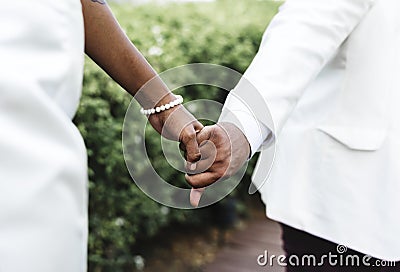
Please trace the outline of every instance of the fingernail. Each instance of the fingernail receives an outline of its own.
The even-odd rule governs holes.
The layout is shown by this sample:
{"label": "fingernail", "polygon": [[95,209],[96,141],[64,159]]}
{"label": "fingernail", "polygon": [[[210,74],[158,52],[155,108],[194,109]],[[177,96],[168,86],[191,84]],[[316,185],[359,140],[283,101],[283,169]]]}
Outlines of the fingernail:
{"label": "fingernail", "polygon": [[196,169],[196,163],[190,163],[189,168],[191,171],[197,170]]}

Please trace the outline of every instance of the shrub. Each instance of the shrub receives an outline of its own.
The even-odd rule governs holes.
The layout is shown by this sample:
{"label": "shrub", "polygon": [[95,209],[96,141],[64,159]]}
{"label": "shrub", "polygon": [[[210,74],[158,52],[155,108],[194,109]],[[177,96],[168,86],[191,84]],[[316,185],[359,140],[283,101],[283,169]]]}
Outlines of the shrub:
{"label": "shrub", "polygon": [[[142,240],[155,235],[161,227],[177,223],[190,224],[198,222],[210,215],[212,208],[207,208],[196,211],[188,211],[169,209],[158,204],[142,193],[132,181],[124,163],[121,141],[123,118],[131,98],[91,61],[87,60],[85,68],[83,93],[80,107],[74,121],[85,139],[89,157],[90,221],[89,254],[89,271],[124,271],[133,267],[133,255],[141,253],[134,250],[141,247],[135,244],[139,236]],[[244,71],[256,53],[263,31],[280,4],[269,1],[230,1],[226,0],[210,3],[150,5],[137,6],[123,5],[113,5],[112,9],[127,34],[158,72],[183,64],[201,62],[224,65],[240,72]],[[203,86],[192,86],[181,90],[186,100],[203,98],[219,100],[223,102],[225,95],[217,90]],[[155,161],[164,177],[172,178],[185,185],[184,176],[170,167],[160,158],[159,162]],[[153,138],[158,139],[158,135],[153,131]],[[155,155],[161,151],[155,148]],[[248,173],[253,168],[251,163]],[[138,161],[138,167],[143,163]],[[244,179],[250,179],[247,174]],[[246,188],[248,184],[239,187]]]}

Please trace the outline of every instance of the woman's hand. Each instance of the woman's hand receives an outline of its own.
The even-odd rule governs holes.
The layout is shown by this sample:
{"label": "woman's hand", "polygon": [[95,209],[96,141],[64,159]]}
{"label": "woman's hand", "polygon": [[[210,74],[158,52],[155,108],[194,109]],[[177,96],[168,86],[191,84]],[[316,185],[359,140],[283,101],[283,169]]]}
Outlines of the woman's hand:
{"label": "woman's hand", "polygon": [[[195,163],[201,158],[199,147],[197,142],[196,135],[203,127],[201,123],[181,105],[179,105],[162,112],[150,115],[148,119],[154,129],[164,137],[171,140],[179,141],[185,150],[186,152],[186,158],[189,163]],[[163,98],[157,105],[164,105],[176,99],[171,93],[167,98]]]}
{"label": "woman's hand", "polygon": [[[146,109],[153,108],[160,97],[164,98],[156,105],[163,105],[175,100],[175,97],[170,91],[147,61],[131,42],[119,25],[105,1],[81,0],[84,19],[85,35],[85,51],[89,57],[93,60],[124,89],[137,99],[140,104]],[[149,116],[149,120],[153,127],[163,136],[173,140],[179,141],[185,147],[187,154],[187,161],[191,163],[195,162],[201,158],[200,153],[196,138],[196,132],[204,128],[183,106],[179,105],[165,111]],[[147,86],[146,90],[138,91],[145,85]]]}

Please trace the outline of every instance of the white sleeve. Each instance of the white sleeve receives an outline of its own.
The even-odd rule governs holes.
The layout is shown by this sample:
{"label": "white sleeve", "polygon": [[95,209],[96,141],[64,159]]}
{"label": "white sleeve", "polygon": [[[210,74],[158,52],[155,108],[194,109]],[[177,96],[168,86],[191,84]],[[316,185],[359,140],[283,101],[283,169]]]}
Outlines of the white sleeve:
{"label": "white sleeve", "polygon": [[[244,75],[230,95],[234,94],[242,99],[245,103],[254,113],[255,117],[272,131],[272,138],[275,139],[306,88],[335,54],[341,45],[371,8],[376,0],[288,0],[282,5],[278,14],[274,17],[264,35],[259,51]],[[265,105],[268,105],[270,117],[266,116]],[[232,103],[229,99],[225,107],[230,108]]]}
{"label": "white sleeve", "polygon": [[253,112],[246,105],[241,99],[237,97],[233,93],[228,96],[224,106],[223,113],[220,117],[219,122],[227,122],[235,124],[243,133],[246,137],[250,145],[251,149],[251,157],[258,151],[260,147],[268,137],[271,132],[269,128],[262,123],[258,121]]}

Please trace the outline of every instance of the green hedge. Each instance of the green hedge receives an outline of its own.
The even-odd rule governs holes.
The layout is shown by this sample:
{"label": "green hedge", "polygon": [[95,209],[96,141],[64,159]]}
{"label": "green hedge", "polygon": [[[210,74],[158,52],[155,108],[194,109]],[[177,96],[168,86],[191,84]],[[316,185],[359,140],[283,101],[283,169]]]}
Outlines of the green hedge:
{"label": "green hedge", "polygon": [[[199,223],[210,215],[211,207],[195,211],[185,211],[166,208],[156,203],[141,192],[131,180],[123,160],[121,139],[123,118],[131,98],[92,62],[87,60],[85,70],[83,96],[75,121],[85,140],[89,155],[90,223],[89,252],[89,271],[132,271],[134,254],[140,254],[140,246],[136,242],[138,238],[142,241],[155,235],[160,228],[176,223],[189,224]],[[112,5],[113,11],[128,35],[158,72],[183,64],[200,62],[220,64],[242,72],[246,69],[256,52],[264,29],[280,4],[273,1],[231,1],[227,0],[210,3],[150,5],[137,6],[123,5]],[[223,101],[224,95],[203,86],[196,86],[182,90],[186,100],[205,98]],[[163,177],[172,178],[184,184],[184,176],[167,165],[160,159],[158,165]],[[247,193],[241,187],[247,187],[249,183],[239,186],[239,196]],[[158,135],[153,134],[154,139],[158,139]],[[161,150],[153,150],[156,154]]]}

